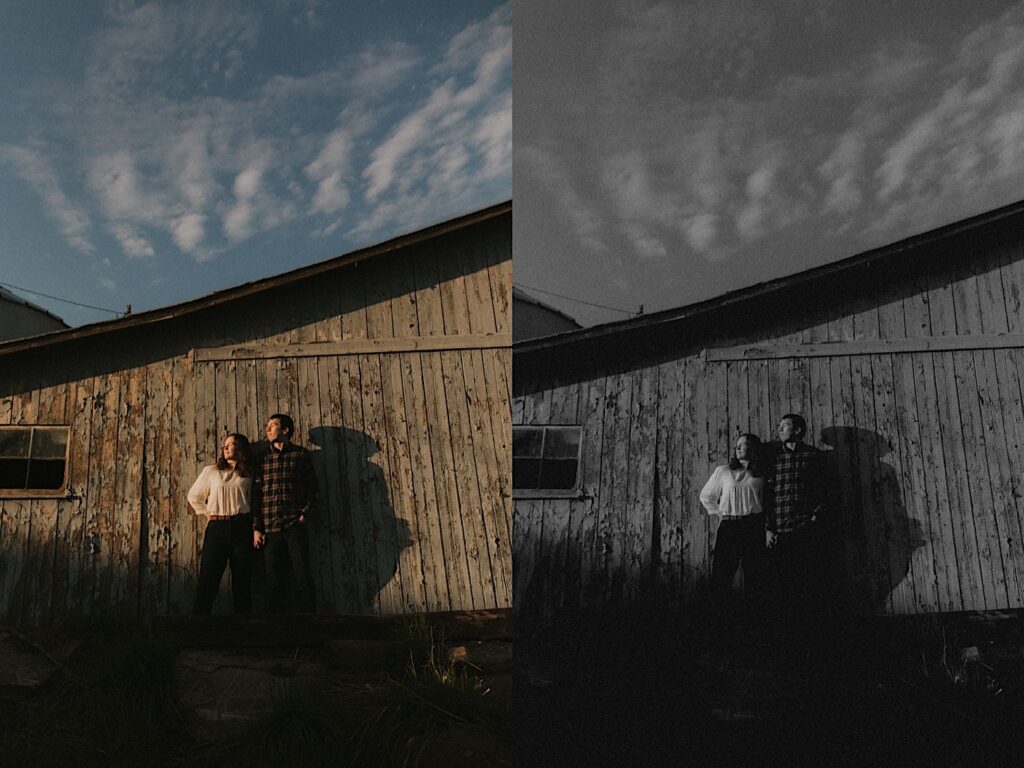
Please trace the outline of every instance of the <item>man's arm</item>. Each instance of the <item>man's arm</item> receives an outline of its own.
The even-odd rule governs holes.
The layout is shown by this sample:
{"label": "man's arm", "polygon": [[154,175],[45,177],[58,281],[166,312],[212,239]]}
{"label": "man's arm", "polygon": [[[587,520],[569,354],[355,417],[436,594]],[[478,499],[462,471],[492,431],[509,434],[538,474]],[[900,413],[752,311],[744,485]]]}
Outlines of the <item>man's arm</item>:
{"label": "man's arm", "polygon": [[265,537],[265,529],[263,497],[263,473],[262,460],[258,457],[253,475],[252,494],[250,502],[253,524],[253,548],[259,549],[263,546]]}
{"label": "man's arm", "polygon": [[766,474],[762,494],[762,506],[766,528],[765,535],[765,543],[768,550],[775,546],[777,526],[775,495],[776,481],[774,468],[777,448],[772,442],[764,447],[764,466]]}

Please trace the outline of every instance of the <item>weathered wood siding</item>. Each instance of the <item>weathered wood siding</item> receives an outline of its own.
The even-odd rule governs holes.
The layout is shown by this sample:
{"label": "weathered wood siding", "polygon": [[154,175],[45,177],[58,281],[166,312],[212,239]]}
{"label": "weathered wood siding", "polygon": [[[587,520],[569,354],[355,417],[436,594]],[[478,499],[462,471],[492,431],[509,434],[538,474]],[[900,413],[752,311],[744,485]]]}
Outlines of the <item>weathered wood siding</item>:
{"label": "weathered wood siding", "polygon": [[[66,423],[72,428],[68,476],[71,499],[0,499],[0,614],[8,621],[42,624],[73,614],[190,612],[202,542],[202,524],[188,507],[184,496],[203,465],[211,462],[226,431],[239,431],[257,440],[270,413],[289,412],[296,422],[296,441],[312,451],[321,489],[321,506],[309,531],[320,612],[404,612],[502,607],[511,604],[510,390],[511,278],[510,216],[506,215],[400,250],[326,272],[262,295],[236,300],[141,331],[109,332],[99,339],[70,342],[55,351],[9,355],[0,378],[0,424]],[[350,353],[335,341],[419,339],[419,351]],[[431,349],[431,341],[461,335],[477,339],[466,349]],[[234,357],[218,348],[240,344],[259,357]],[[226,575],[217,611],[230,607]],[[308,346],[293,355],[294,345],[325,343],[326,355]]]}
{"label": "weathered wood siding", "polygon": [[[665,588],[674,599],[687,599],[708,576],[716,526],[699,505],[698,493],[715,465],[725,462],[736,435],[749,431],[770,439],[782,414],[795,411],[807,417],[810,443],[828,451],[836,514],[840,531],[845,591],[859,608],[894,613],[994,609],[1024,607],[1024,350],[1017,339],[1001,340],[995,334],[1024,334],[1024,266],[1019,238],[1011,243],[980,242],[959,254],[961,266],[881,287],[869,297],[837,298],[833,309],[808,315],[796,303],[780,323],[761,319],[762,330],[740,339],[721,336],[697,340],[672,359],[552,383],[552,377],[517,378],[513,410],[515,424],[583,424],[582,499],[515,500],[516,606],[553,614],[562,608],[629,599],[654,588]],[[870,340],[918,340],[897,350]],[[954,336],[960,349],[928,349]]]}

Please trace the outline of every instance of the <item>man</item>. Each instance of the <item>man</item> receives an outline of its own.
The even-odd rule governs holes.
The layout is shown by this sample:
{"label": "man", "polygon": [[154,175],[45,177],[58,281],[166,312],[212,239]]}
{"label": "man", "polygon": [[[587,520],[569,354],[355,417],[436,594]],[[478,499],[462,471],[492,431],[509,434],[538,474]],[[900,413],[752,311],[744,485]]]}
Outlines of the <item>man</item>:
{"label": "man", "polygon": [[313,582],[310,575],[307,521],[315,511],[318,493],[318,486],[309,451],[293,443],[294,424],[289,415],[277,413],[271,416],[265,428],[267,447],[257,459],[255,480],[260,497],[253,523],[253,544],[256,549],[264,549],[269,603],[272,612],[282,612],[284,608],[284,586],[290,574],[294,583],[297,611],[314,613],[315,607]]}
{"label": "man", "polygon": [[766,543],[774,562],[777,596],[783,612],[782,620],[821,618],[830,584],[827,545],[822,518],[825,498],[825,465],[822,451],[804,443],[807,423],[800,414],[786,414],[780,421],[769,483],[766,523]]}

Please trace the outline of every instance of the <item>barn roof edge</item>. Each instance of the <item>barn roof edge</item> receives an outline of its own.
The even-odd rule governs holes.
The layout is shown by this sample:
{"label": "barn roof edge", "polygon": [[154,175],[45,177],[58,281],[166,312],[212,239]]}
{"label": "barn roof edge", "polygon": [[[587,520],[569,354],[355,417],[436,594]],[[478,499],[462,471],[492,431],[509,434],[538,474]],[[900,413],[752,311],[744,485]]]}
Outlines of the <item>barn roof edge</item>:
{"label": "barn roof edge", "polygon": [[211,293],[189,301],[145,311],[125,317],[0,343],[0,355],[5,355],[114,331],[167,321],[224,303],[302,280],[315,275],[433,239],[509,213],[512,209],[512,200],[507,200],[488,207],[328,259],[321,262]]}
{"label": "barn roof edge", "polygon": [[636,331],[683,321],[723,307],[759,298],[842,272],[891,259],[910,250],[951,238],[973,229],[1024,214],[1024,199],[1017,202],[921,233],[823,265],[792,274],[748,286],[704,300],[646,315],[527,340],[514,344],[514,355],[523,357],[581,343],[592,342]]}

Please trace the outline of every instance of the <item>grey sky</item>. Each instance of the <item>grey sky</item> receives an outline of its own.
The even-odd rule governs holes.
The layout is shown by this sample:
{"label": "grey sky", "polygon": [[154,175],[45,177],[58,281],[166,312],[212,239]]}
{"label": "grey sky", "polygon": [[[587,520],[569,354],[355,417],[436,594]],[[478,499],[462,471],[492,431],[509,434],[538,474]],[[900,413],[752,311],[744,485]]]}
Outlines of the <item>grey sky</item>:
{"label": "grey sky", "polygon": [[[514,11],[515,283],[529,290],[531,286],[613,307],[651,311],[683,305],[747,285],[820,265],[1024,198],[1024,3],[886,2],[648,2],[641,0],[596,3],[517,0]],[[622,319],[625,315],[534,293],[587,325]]]}

